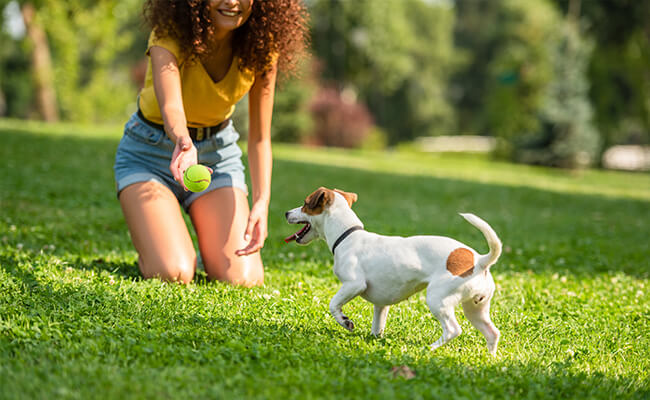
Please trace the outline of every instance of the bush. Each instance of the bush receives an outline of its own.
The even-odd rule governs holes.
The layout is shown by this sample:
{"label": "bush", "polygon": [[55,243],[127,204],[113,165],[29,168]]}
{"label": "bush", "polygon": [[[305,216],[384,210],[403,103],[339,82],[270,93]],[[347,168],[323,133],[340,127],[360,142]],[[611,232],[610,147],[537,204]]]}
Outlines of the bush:
{"label": "bush", "polygon": [[357,102],[354,94],[350,91],[341,92],[332,88],[321,88],[311,104],[311,111],[315,126],[311,142],[318,145],[337,147],[357,148],[361,146],[369,134],[374,124],[372,117],[366,107],[362,104]]}

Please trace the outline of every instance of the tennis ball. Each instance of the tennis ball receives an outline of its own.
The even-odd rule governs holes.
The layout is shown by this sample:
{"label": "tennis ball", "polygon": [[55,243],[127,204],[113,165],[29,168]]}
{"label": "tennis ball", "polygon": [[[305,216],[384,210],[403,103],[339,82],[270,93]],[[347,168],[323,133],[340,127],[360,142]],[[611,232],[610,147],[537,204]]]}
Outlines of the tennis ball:
{"label": "tennis ball", "polygon": [[183,180],[185,185],[190,191],[195,192],[200,192],[206,189],[209,185],[211,181],[211,176],[210,172],[207,167],[197,164],[193,165],[186,169],[183,175]]}

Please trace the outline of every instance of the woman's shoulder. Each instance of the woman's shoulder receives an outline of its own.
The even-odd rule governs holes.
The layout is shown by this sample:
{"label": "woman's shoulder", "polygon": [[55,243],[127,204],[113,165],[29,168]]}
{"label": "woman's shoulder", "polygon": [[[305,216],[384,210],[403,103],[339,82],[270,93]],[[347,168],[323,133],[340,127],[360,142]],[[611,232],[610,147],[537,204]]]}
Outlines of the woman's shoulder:
{"label": "woman's shoulder", "polygon": [[147,47],[146,54],[149,55],[150,49],[155,46],[164,48],[172,53],[176,57],[178,62],[180,63],[184,57],[177,39],[174,38],[167,34],[164,34],[155,30],[152,30],[149,36]]}

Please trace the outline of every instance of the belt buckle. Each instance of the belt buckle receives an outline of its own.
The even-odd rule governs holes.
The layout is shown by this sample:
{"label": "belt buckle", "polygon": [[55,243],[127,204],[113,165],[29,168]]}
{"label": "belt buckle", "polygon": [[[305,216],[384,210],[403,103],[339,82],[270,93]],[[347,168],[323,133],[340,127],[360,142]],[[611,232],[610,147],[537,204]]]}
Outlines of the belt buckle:
{"label": "belt buckle", "polygon": [[205,128],[203,127],[200,127],[196,128],[196,140],[199,141],[203,140],[204,136]]}

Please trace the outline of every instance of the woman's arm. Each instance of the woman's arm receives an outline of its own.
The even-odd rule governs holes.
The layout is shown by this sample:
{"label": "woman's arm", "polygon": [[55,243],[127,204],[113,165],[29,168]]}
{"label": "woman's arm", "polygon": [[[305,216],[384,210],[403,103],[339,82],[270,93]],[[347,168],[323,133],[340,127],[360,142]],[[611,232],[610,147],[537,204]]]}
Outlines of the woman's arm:
{"label": "woman's arm", "polygon": [[272,164],[271,137],[271,125],[277,68],[275,63],[269,72],[263,75],[258,75],[249,93],[249,120],[248,153],[249,165],[252,187],[252,207],[245,235],[245,239],[248,243],[245,248],[237,251],[236,255],[245,255],[253,253],[261,249],[268,234],[267,227],[268,208],[270,199]]}
{"label": "woman's arm", "polygon": [[158,102],[166,133],[175,144],[170,165],[170,170],[175,180],[184,186],[182,174],[188,167],[197,163],[196,149],[189,135],[186,118],[183,106],[180,74],[177,59],[171,52],[161,46],[154,46],[149,49],[152,65],[152,74],[155,94]]}

